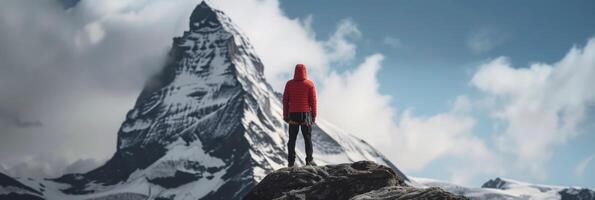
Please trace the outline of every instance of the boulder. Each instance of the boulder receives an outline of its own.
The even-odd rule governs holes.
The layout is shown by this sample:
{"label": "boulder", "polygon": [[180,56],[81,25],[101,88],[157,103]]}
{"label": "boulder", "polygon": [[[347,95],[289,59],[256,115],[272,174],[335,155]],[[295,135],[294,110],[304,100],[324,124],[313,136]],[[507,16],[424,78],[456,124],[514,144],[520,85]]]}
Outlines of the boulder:
{"label": "boulder", "polygon": [[306,199],[310,200],[323,199],[414,199],[467,199],[447,192],[438,188],[416,188],[408,186],[405,182],[405,177],[398,176],[391,168],[368,161],[360,161],[358,162],[334,165],[318,166],[310,166],[283,168],[270,173],[247,194],[244,199],[249,200],[275,199],[279,200],[288,199]]}

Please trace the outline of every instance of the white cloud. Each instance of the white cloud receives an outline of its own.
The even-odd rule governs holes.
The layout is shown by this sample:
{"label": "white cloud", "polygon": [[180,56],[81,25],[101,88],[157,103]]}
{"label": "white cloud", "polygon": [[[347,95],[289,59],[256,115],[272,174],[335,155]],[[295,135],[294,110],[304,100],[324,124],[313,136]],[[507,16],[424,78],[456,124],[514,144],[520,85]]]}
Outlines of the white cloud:
{"label": "white cloud", "polygon": [[[92,158],[89,158],[85,159],[79,159],[74,162],[73,162],[65,168],[64,167],[63,172],[56,174],[56,176],[59,176],[64,174],[79,173],[84,173],[94,169],[104,164],[104,161],[97,160]],[[106,159],[101,159],[104,160]]]}
{"label": "white cloud", "polygon": [[595,103],[595,91],[592,87],[595,83],[595,42],[595,38],[591,38],[584,48],[573,47],[562,60],[552,64],[535,63],[525,68],[513,67],[507,59],[502,57],[494,59],[482,65],[473,77],[471,83],[482,91],[489,98],[496,99],[495,105],[491,108],[492,116],[506,124],[505,129],[496,131],[497,145],[500,151],[514,155],[522,167],[528,169],[535,175],[542,178],[546,176],[542,166],[550,157],[554,147],[564,143],[582,132],[578,127],[584,120],[586,110]]}
{"label": "white cloud", "polygon": [[357,39],[361,37],[361,33],[354,22],[349,19],[344,19],[338,24],[337,29],[334,33],[325,44],[328,49],[328,56],[331,61],[337,61],[342,62],[351,60],[355,56],[356,52],[356,45],[349,41],[353,39]]}
{"label": "white cloud", "polygon": [[402,46],[403,45],[400,39],[389,36],[386,36],[382,41],[383,44],[393,48],[397,48]]}
{"label": "white cloud", "polygon": [[82,30],[76,35],[75,36],[75,44],[80,47],[80,46],[85,45],[91,45],[96,44],[102,40],[105,36],[105,30],[104,30],[99,22],[93,22],[84,26]]}
{"label": "white cloud", "polygon": [[[412,109],[405,110],[399,118],[397,136],[394,140],[396,147],[396,159],[400,159],[403,167],[414,170],[419,170],[426,166],[431,162],[441,157],[450,156],[454,158],[463,160],[464,167],[469,167],[474,166],[469,163],[482,161],[484,165],[495,160],[483,141],[473,134],[472,130],[476,123],[474,118],[468,113],[471,109],[469,100],[465,97],[461,96],[457,100],[449,112],[441,113],[427,117],[412,116]],[[482,169],[486,172],[490,171],[489,165],[485,165]]]}
{"label": "white cloud", "polygon": [[503,43],[507,36],[502,32],[491,29],[484,28],[479,30],[475,31],[468,37],[467,41],[467,45],[471,52],[475,54],[479,54],[487,52],[491,50],[499,45]]}
{"label": "white cloud", "polygon": [[102,164],[102,161],[90,158],[85,159],[69,160],[62,156],[49,153],[43,153],[32,156],[21,156],[15,163],[10,165],[4,164],[0,165],[0,172],[1,172],[13,177],[42,178],[51,178],[58,177],[66,173],[79,173],[86,172],[95,168]]}
{"label": "white cloud", "polygon": [[268,82],[278,91],[282,91],[284,84],[292,75],[296,63],[303,63],[307,65],[311,77],[315,79],[321,79],[327,74],[331,63],[343,63],[350,60],[355,56],[357,47],[352,41],[361,37],[361,33],[356,24],[351,19],[344,19],[339,22],[335,30],[327,40],[317,40],[311,26],[314,20],[313,16],[309,15],[302,19],[292,19],[286,16],[279,6],[279,2],[274,0],[258,1],[253,0],[240,2],[231,0],[212,1],[214,7],[223,11],[239,26],[249,39],[265,65],[265,76]]}
{"label": "white cloud", "polygon": [[293,75],[293,69],[297,63],[303,63],[307,65],[308,69],[311,74],[323,74],[330,61],[328,57],[326,48],[323,41],[318,41],[314,38],[314,34],[309,27],[312,22],[312,17],[306,17],[304,20],[288,18],[279,7],[279,2],[274,0],[264,1],[242,1],[225,0],[221,1],[213,1],[213,6],[225,12],[242,30],[251,42],[265,66],[265,77],[277,91],[282,90],[286,80]]}
{"label": "white cloud", "polygon": [[390,96],[379,94],[378,89],[379,85],[376,76],[381,66],[381,61],[385,58],[380,54],[375,54],[366,58],[364,62],[357,67],[354,71],[348,71],[342,74],[334,72],[330,73],[328,77],[324,79],[319,90],[319,99],[320,103],[319,107],[321,116],[333,122],[338,126],[350,132],[355,133],[362,138],[372,144],[386,147],[390,145],[390,140],[392,133],[396,128],[393,123],[394,117],[394,112],[390,105]]}
{"label": "white cloud", "polygon": [[[426,117],[415,116],[412,109],[406,109],[397,119],[396,112],[391,105],[391,96],[380,94],[378,81],[376,76],[381,68],[381,62],[384,57],[380,54],[375,54],[366,58],[364,62],[352,71],[347,71],[341,74],[333,72],[321,83],[320,96],[320,115],[349,132],[369,142],[396,163],[398,167],[406,171],[420,171],[431,162],[441,157],[448,156],[467,161],[462,163],[468,163],[481,161],[482,166],[468,165],[460,167],[474,168],[467,170],[467,176],[493,171],[493,169],[484,165],[495,161],[483,141],[473,135],[471,131],[475,124],[475,120],[467,114],[471,109],[471,103],[464,95],[458,98],[451,111]],[[469,177],[457,180],[461,182],[469,181]],[[461,177],[457,176],[452,179]]]}
{"label": "white cloud", "polygon": [[[581,161],[576,167],[574,173],[576,177],[581,178],[583,177],[585,170],[590,163],[595,157],[595,155],[591,155]],[[592,169],[591,171],[593,171]]]}

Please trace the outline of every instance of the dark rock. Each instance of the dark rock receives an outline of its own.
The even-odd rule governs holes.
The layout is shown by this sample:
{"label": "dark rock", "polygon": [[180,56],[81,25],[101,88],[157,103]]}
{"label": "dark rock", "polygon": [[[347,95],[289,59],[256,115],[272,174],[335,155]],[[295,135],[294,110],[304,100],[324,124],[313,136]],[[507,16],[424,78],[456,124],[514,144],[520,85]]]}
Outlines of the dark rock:
{"label": "dark rock", "polygon": [[[506,190],[511,189],[511,185],[512,185],[516,184],[509,181],[498,177],[495,179],[491,179],[485,183],[480,187],[485,188],[489,188],[502,190]],[[546,192],[553,190],[554,188],[549,187],[545,186],[535,185],[529,185],[529,187],[536,189],[543,193]]]}
{"label": "dark rock", "polygon": [[167,177],[161,177],[150,179],[148,179],[148,181],[154,184],[161,186],[165,188],[175,188],[193,181],[195,181],[203,177],[201,176],[203,175],[199,174],[189,173],[181,171],[176,171],[174,175],[175,176]]}
{"label": "dark rock", "polygon": [[568,188],[560,191],[559,193],[561,197],[561,200],[595,200],[595,191],[585,188]]}
{"label": "dark rock", "polygon": [[423,188],[418,188],[406,186],[388,186],[377,190],[371,191],[367,193],[355,196],[350,200],[407,200],[411,199],[440,200],[465,200],[469,198],[461,196],[456,195],[445,191],[437,187]]}
{"label": "dark rock", "polygon": [[247,194],[244,199],[248,200],[265,199],[330,199],[348,199],[354,196],[389,186],[405,186],[403,177],[398,177],[391,168],[368,161],[360,161],[353,163],[312,167],[314,166],[296,167],[279,169],[268,175]]}
{"label": "dark rock", "polygon": [[484,183],[481,187],[482,188],[502,189],[503,189],[506,184],[506,182],[500,178],[498,177],[495,179],[491,179]]}

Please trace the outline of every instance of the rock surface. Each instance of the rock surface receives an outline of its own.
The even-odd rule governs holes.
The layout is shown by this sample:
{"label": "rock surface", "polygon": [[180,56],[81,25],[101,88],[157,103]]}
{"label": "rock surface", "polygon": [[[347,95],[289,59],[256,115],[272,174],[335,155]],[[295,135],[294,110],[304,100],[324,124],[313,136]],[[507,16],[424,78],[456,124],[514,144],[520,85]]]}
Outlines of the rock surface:
{"label": "rock surface", "polygon": [[421,198],[434,199],[466,199],[454,195],[438,188],[431,188],[427,189],[419,188],[414,188],[406,185],[405,178],[396,174],[391,168],[368,161],[361,161],[357,162],[335,165],[319,166],[315,167],[311,166],[284,168],[280,169],[269,174],[259,183],[245,196],[244,200],[271,199],[371,199],[417,199]]}
{"label": "rock surface", "polygon": [[418,188],[406,186],[389,186],[363,194],[352,197],[351,200],[400,200],[421,199],[432,200],[436,199],[445,200],[462,200],[467,198],[450,193],[444,190],[437,187],[423,188]]}

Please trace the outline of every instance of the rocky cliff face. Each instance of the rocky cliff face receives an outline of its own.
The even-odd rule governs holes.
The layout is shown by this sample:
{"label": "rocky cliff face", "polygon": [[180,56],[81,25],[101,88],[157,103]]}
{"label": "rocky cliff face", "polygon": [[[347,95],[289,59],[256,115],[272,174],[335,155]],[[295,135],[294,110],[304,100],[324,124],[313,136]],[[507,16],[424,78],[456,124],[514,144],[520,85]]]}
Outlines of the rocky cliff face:
{"label": "rocky cliff face", "polygon": [[405,178],[395,173],[391,168],[368,161],[357,162],[335,165],[319,166],[315,167],[311,166],[284,168],[276,171],[268,175],[246,195],[245,200],[274,199],[345,199],[363,200],[368,199],[467,199],[464,197],[455,195],[438,188],[417,188],[409,186],[405,183]]}

